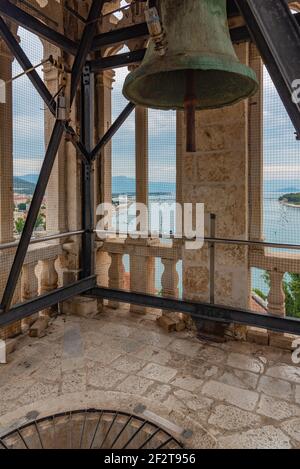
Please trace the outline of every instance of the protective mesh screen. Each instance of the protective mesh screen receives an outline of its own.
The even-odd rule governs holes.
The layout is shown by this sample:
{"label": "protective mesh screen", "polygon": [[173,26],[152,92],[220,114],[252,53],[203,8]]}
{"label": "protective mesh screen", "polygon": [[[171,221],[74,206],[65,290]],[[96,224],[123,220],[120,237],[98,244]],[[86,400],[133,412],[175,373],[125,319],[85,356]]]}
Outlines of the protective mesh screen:
{"label": "protective mesh screen", "polygon": [[[298,251],[288,245],[299,245],[299,208],[282,199],[285,194],[300,192],[299,179],[299,144],[296,140],[292,124],[273,84],[254,46],[251,46],[251,65],[259,75],[262,71],[261,91],[248,102],[230,109],[196,113],[197,155],[191,155],[185,152],[185,121],[183,115],[172,111],[135,111],[114,138],[112,146],[112,182],[114,203],[118,204],[117,219],[128,208],[128,229],[135,215],[135,201],[148,203],[149,239],[136,242],[129,235],[120,249],[121,268],[114,259],[116,272],[125,269],[125,276],[120,275],[110,282],[111,286],[138,291],[246,308],[256,312],[298,316],[299,294]],[[227,239],[231,244],[218,242],[210,244],[206,240],[202,249],[186,249],[185,242],[172,239],[176,231],[176,200],[184,211],[184,202],[205,203],[205,236]],[[126,104],[121,91],[127,72],[117,70],[112,95],[113,117],[117,117]],[[261,243],[275,243],[274,246],[250,244],[257,241]],[[153,236],[153,229],[158,229],[160,240]],[[249,246],[240,244],[239,240],[250,240]],[[242,61],[244,51],[241,47],[238,51]],[[216,217],[213,228],[211,218],[213,213]],[[166,212],[161,208],[166,205],[170,207]],[[124,196],[116,203],[118,195]]]}
{"label": "protective mesh screen", "polygon": [[[0,278],[0,297],[4,290],[16,251],[16,245],[20,239],[30,207],[55,119],[45,107],[44,102],[23,70],[15,59],[8,55],[1,58],[0,77],[4,82],[5,102],[0,103],[1,123],[1,134],[0,209],[1,213],[0,244],[1,273]],[[30,245],[18,282],[12,303],[19,303],[61,286],[63,282],[61,265],[58,258],[62,251],[61,239]],[[48,236],[68,231],[68,224],[65,212],[68,197],[65,185],[66,171],[64,164],[65,153],[61,151],[64,146],[64,141],[62,141],[50,178],[34,229],[32,237],[43,239]],[[56,69],[46,59],[50,57],[51,46],[46,41],[42,42],[37,36],[20,27],[18,31],[19,43],[23,50],[34,67],[39,65],[36,70],[54,98],[59,82],[55,76]],[[70,229],[75,230],[81,226],[80,218]],[[70,210],[78,211],[80,205],[69,204]],[[80,204],[80,199],[77,200],[72,191],[72,202]],[[73,151],[73,163],[76,169],[76,155]],[[49,281],[44,278],[50,273],[52,280],[48,276]]]}
{"label": "protective mesh screen", "polygon": [[[300,245],[299,231],[300,225],[299,143],[295,138],[293,127],[267,71],[263,68],[260,92],[249,100],[227,109],[196,113],[196,153],[186,152],[184,113],[136,108],[101,153],[95,184],[98,200],[113,203],[108,226],[112,234],[98,250],[108,254],[106,262],[96,266],[99,272],[99,282],[111,287],[177,298],[182,298],[283,315],[300,316],[300,252],[295,245]],[[1,105],[1,117],[6,126],[1,136],[1,245],[18,238],[24,224],[53,123],[40,98],[27,77],[20,77],[12,84],[12,97],[7,84],[7,102]],[[41,236],[80,227],[80,163],[74,158],[65,159],[68,146],[62,145],[53,170],[34,235]],[[128,70],[122,67],[97,79],[96,96],[102,128],[98,133],[100,138],[127,105],[122,89]],[[196,229],[195,204],[204,204],[205,218],[205,236],[225,240],[205,239],[204,246],[188,248],[185,238],[172,239],[181,233],[175,221],[181,209],[185,220],[192,213],[190,232]],[[34,65],[39,63],[46,54],[39,39],[20,28],[21,45]],[[14,250],[1,249],[1,290],[7,277]],[[250,46],[250,65],[260,76],[261,60],[254,46]],[[241,62],[246,62],[249,56],[246,43],[236,47]],[[4,63],[2,80],[9,80],[9,67]],[[142,239],[128,235],[135,230],[144,232]],[[21,71],[14,60],[12,67],[12,77]],[[54,95],[58,87],[49,80],[50,91]],[[28,272],[19,281],[30,285]],[[143,204],[148,210],[145,216],[138,204]],[[9,108],[12,113],[12,126],[8,125],[9,119]],[[184,204],[190,204],[192,212],[186,212]],[[42,261],[38,250],[34,262]],[[186,226],[182,226],[183,236],[187,235]],[[126,46],[117,53],[129,51]],[[53,253],[55,260],[61,252]],[[275,243],[270,246],[256,243]],[[72,269],[80,269],[76,262]],[[71,183],[68,177],[74,175]]]}
{"label": "protective mesh screen", "polygon": [[[299,175],[299,158],[300,154],[299,143],[296,139],[294,129],[288,115],[272,81],[265,67],[263,71],[263,230],[262,234],[265,241],[281,245],[300,245],[299,231],[300,227],[299,194],[300,190]],[[261,267],[267,268],[271,265],[272,269],[284,273],[283,280],[283,286],[285,297],[286,314],[290,316],[299,316],[300,312],[299,302],[300,298],[300,280],[298,263],[300,259],[300,251],[279,247],[267,248],[266,253],[268,257],[259,261]],[[272,279],[270,275],[270,270],[253,269],[252,288],[259,297],[266,301],[272,284]],[[273,285],[275,295],[280,287],[280,283]]]}
{"label": "protective mesh screen", "polygon": [[[45,152],[44,104],[41,98],[25,74],[13,82],[13,149],[14,201],[15,205],[14,220],[14,226],[15,236],[20,235],[29,208],[36,184]],[[20,44],[26,54],[33,65],[40,63],[44,59],[43,47],[41,42],[38,37],[20,27],[18,33],[20,40]],[[35,229],[41,231],[46,229],[46,197]],[[14,77],[23,72],[16,59],[13,62],[12,73]],[[41,77],[43,77],[42,66],[37,69]]]}

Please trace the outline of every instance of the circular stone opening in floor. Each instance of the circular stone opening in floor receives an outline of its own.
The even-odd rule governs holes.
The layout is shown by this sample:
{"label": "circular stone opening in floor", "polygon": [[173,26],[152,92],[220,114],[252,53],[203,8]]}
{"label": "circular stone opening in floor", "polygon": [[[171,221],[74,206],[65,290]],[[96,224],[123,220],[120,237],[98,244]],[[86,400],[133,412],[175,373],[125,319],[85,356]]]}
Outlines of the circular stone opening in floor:
{"label": "circular stone opening in floor", "polygon": [[0,438],[0,448],[5,449],[119,449],[178,449],[183,446],[169,433],[155,424],[140,417],[117,411],[89,409],[62,413],[33,421],[11,431]]}

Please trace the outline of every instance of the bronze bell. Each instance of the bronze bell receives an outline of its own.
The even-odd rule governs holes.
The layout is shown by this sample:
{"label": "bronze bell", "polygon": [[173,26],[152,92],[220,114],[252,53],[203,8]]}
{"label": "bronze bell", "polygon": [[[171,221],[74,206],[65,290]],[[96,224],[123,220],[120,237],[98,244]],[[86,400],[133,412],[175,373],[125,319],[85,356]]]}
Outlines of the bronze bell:
{"label": "bronze bell", "polygon": [[226,0],[159,0],[158,5],[158,11],[165,38],[165,53],[160,50],[154,40],[150,39],[149,46],[142,64],[126,78],[123,89],[123,93],[127,99],[139,105],[157,109],[186,109],[188,101],[196,110],[212,109],[231,105],[254,94],[258,87],[257,78],[253,70],[239,62],[230,38],[229,29],[227,19]]}

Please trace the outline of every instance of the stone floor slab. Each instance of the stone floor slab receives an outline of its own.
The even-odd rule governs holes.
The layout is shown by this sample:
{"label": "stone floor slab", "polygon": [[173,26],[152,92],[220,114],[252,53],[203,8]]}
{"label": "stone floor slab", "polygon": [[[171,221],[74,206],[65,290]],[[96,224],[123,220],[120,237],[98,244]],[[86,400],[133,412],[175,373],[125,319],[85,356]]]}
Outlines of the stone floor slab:
{"label": "stone floor slab", "polygon": [[289,419],[287,418],[298,416],[300,415],[300,410],[299,406],[297,406],[283,400],[276,399],[270,396],[262,395],[259,403],[257,412],[260,414],[273,419],[278,420]]}
{"label": "stone floor slab", "polygon": [[255,373],[263,373],[264,369],[264,365],[262,361],[257,358],[256,358],[246,355],[238,353],[230,353],[227,360],[227,365],[231,366],[231,367],[240,369]]}
{"label": "stone floor slab", "polygon": [[138,374],[141,376],[158,381],[162,382],[167,383],[173,378],[174,378],[177,373],[177,370],[173,368],[164,366],[154,363],[148,363]]}
{"label": "stone floor slab", "polygon": [[129,393],[140,395],[143,395],[154,382],[152,380],[139,376],[134,375],[130,375],[123,381],[117,385],[116,389],[117,389],[124,392]]}
{"label": "stone floor slab", "polygon": [[288,400],[292,400],[293,394],[292,386],[290,382],[274,378],[267,376],[261,376],[257,389],[259,391],[276,398],[283,398]]}
{"label": "stone floor slab", "polygon": [[254,409],[259,397],[258,393],[224,384],[213,380],[205,383],[202,389],[203,394],[215,399],[219,401],[223,401],[232,404],[241,408],[245,410],[254,410]]}
{"label": "stone floor slab", "polygon": [[296,367],[297,366],[291,366],[283,364],[282,365],[278,365],[270,367],[266,372],[266,375],[276,378],[277,378],[293,382],[299,384],[300,384],[300,366]]}
{"label": "stone floor slab", "polygon": [[299,443],[300,443],[300,418],[294,418],[296,419],[291,419],[288,421],[282,423],[281,426],[285,433],[287,433],[291,438]]}
{"label": "stone floor slab", "polygon": [[216,427],[225,431],[234,431],[246,429],[260,425],[262,422],[262,418],[253,413],[243,410],[237,407],[231,406],[220,405],[215,408],[208,421],[208,423]]}
{"label": "stone floor slab", "polygon": [[291,445],[289,437],[286,435],[279,429],[272,426],[266,426],[254,430],[250,430],[246,432],[238,433],[229,436],[223,437],[219,439],[221,446],[225,448],[238,449],[290,449]]}
{"label": "stone floor slab", "polygon": [[203,380],[198,379],[191,376],[187,376],[183,375],[185,376],[178,376],[173,380],[169,383],[173,386],[181,388],[189,391],[196,392],[200,390],[203,384]]}

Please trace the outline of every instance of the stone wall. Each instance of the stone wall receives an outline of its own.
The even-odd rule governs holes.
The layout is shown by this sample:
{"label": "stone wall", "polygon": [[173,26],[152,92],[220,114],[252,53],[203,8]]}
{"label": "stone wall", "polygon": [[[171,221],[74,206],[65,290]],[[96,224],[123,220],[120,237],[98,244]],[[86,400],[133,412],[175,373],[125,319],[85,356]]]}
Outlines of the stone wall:
{"label": "stone wall", "polygon": [[[182,152],[181,172],[182,202],[205,203],[205,214],[216,214],[216,237],[243,240],[248,238],[248,151],[249,133],[248,116],[249,106],[247,100],[233,106],[217,110],[198,112],[196,118],[196,126],[197,152],[186,154],[184,140],[180,148]],[[215,250],[215,303],[245,308],[249,306],[250,287],[248,261],[248,248],[242,246],[216,245]],[[206,244],[202,250],[183,250],[183,274],[184,294],[185,298],[206,302],[210,301],[210,273],[209,248]],[[249,44],[241,44],[235,48],[239,58],[244,64],[249,64]],[[209,222],[205,228],[206,236],[210,236],[209,227]],[[184,116],[178,116],[184,130]]]}

